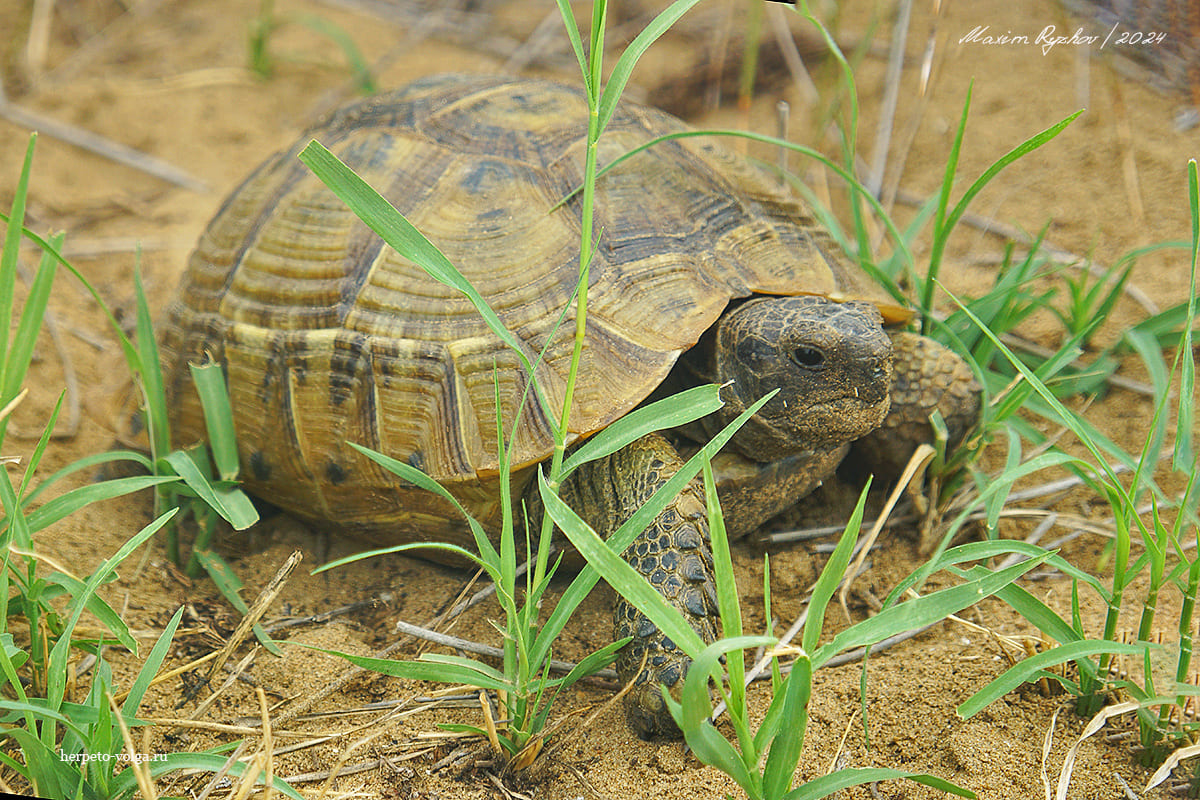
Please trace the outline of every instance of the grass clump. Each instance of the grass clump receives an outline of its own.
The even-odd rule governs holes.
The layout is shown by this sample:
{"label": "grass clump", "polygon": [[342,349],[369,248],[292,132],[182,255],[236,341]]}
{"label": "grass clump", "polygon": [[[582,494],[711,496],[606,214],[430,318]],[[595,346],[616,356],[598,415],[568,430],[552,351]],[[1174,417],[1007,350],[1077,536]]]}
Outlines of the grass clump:
{"label": "grass clump", "polygon": [[[219,501],[246,525],[247,499],[228,486],[185,475],[187,455],[163,452],[162,460],[124,452],[111,452],[79,460],[33,485],[62,404],[61,395],[35,445],[18,460],[24,462],[20,481],[14,482],[9,470],[0,470],[0,501],[5,515],[0,523],[0,651],[0,738],[16,744],[20,755],[0,751],[0,763],[18,775],[37,796],[122,800],[140,791],[143,797],[153,797],[153,777],[182,769],[221,770],[227,758],[212,752],[146,754],[136,751],[129,731],[145,724],[135,716],[149,686],[165,658],[183,612],[179,610],[158,637],[119,706],[114,699],[113,673],[103,655],[115,644],[137,656],[139,648],[125,621],[96,591],[115,578],[118,565],[176,518],[178,507],[161,508],[155,518],[87,576],[79,578],[60,568],[46,574],[47,559],[36,551],[36,534],[94,503],[149,488],[174,490]],[[6,225],[0,259],[0,407],[0,444],[5,441],[9,412],[20,402],[39,331],[59,266],[74,274],[99,303],[99,295],[61,255],[62,235],[45,240],[24,228],[23,221],[36,135],[30,141],[9,215],[0,214]],[[84,484],[42,502],[41,494],[67,476],[113,460],[134,459],[152,473]],[[42,248],[40,264],[17,320],[14,296],[19,242],[26,236]],[[143,370],[149,362],[157,372],[157,361],[139,284],[139,325],[150,344],[144,356],[125,338],[112,315],[100,304],[118,333],[131,369]],[[73,662],[81,654],[95,657],[90,686],[82,702],[71,699],[77,683]],[[86,611],[104,632],[98,639],[79,636],[76,628]],[[300,796],[279,780],[274,787],[291,798]],[[232,774],[241,775],[246,765],[236,764]],[[165,409],[157,419],[165,423]]]}
{"label": "grass clump", "polygon": [[[1027,139],[989,167],[951,204],[970,103],[969,91],[938,194],[926,204],[877,269],[886,286],[910,285],[924,330],[970,359],[984,388],[984,412],[973,439],[950,459],[935,461],[934,473],[944,475],[944,488],[957,489],[968,475],[972,484],[963,491],[942,493],[942,507],[949,517],[930,561],[891,592],[880,616],[899,606],[902,595],[943,568],[966,580],[986,574],[982,564],[963,570],[961,562],[995,557],[999,548],[1031,558],[1044,555],[1043,549],[998,540],[998,521],[1015,483],[1048,469],[1067,469],[1107,502],[1114,519],[1108,558],[1093,570],[1083,570],[1054,557],[1049,562],[1073,581],[1070,617],[1066,620],[1014,583],[996,593],[1056,645],[1020,663],[960,707],[965,718],[1023,683],[1050,677],[1076,696],[1080,714],[1098,714],[1117,692],[1137,700],[1140,751],[1146,764],[1161,763],[1166,751],[1187,739],[1189,725],[1175,726],[1169,721],[1182,718],[1184,699],[1197,691],[1186,683],[1191,662],[1193,616],[1200,572],[1189,544],[1197,533],[1195,484],[1197,470],[1192,442],[1194,406],[1193,332],[1196,324],[1196,268],[1200,234],[1195,160],[1188,165],[1192,234],[1188,299],[1124,331],[1115,343],[1082,363],[1094,335],[1115,308],[1137,258],[1175,243],[1144,248],[1128,253],[1093,281],[1086,270],[1065,281],[1065,292],[1032,288],[1050,271],[1040,251],[1044,230],[1024,257],[1013,259],[1011,247],[991,289],[980,296],[962,300],[941,322],[932,309],[947,240],[970,202],[1000,171],[1062,131],[1078,113]],[[1118,365],[1118,355],[1135,352],[1146,365],[1156,402],[1141,450],[1131,455],[1063,401],[1076,393],[1099,391]],[[1169,585],[1182,595],[1178,644],[1167,648],[1174,685],[1156,688],[1152,666],[1164,649],[1151,642],[1160,596]],[[1065,331],[1065,342],[1051,355],[1018,356],[1004,338],[1040,311],[1058,317]],[[1186,487],[1174,501],[1167,500],[1155,481],[1155,470],[1169,446],[1171,468]],[[1087,631],[1083,623],[1080,591],[1086,588],[1099,597],[1107,611],[1102,631]],[[913,270],[908,241],[930,224],[931,257],[924,272]],[[985,474],[976,467],[982,449],[996,440],[1008,445],[1004,465],[996,474]],[[987,541],[948,547],[964,524],[981,513]],[[1138,629],[1130,643],[1119,642],[1118,617],[1132,603],[1141,607]],[[840,236],[848,251],[870,263],[866,233],[860,223],[852,236]],[[1117,678],[1110,672],[1117,656],[1142,662],[1140,677]],[[845,70],[851,136],[856,116],[852,74]],[[1050,438],[1028,421],[1030,413],[1049,422],[1061,432]],[[1070,455],[1056,440],[1063,435],[1084,450],[1084,456]],[[1075,678],[1050,668],[1066,662],[1074,663]],[[1135,599],[1127,595],[1135,580],[1147,588]],[[1174,364],[1168,368],[1163,350],[1175,346]],[[871,200],[851,183],[851,198]],[[1172,423],[1172,386],[1179,386]],[[1174,507],[1174,519],[1166,520],[1167,507]],[[885,219],[884,224],[895,237],[896,227]],[[1111,565],[1111,578],[1099,577]],[[1148,498],[1150,514],[1141,510]]]}
{"label": "grass clump", "polygon": [[[1171,749],[1190,742],[1189,725],[1177,726],[1173,721],[1182,719],[1187,696],[1197,691],[1187,683],[1192,663],[1194,611],[1200,580],[1200,561],[1189,546],[1199,530],[1195,513],[1197,471],[1191,437],[1194,402],[1195,368],[1192,353],[1192,332],[1196,315],[1196,271],[1200,240],[1200,202],[1197,191],[1197,168],[1194,159],[1188,166],[1192,227],[1190,298],[1168,385],[1179,384],[1175,436],[1172,445],[1172,466],[1186,485],[1176,502],[1173,522],[1164,518],[1166,503],[1152,480],[1172,395],[1167,391],[1158,392],[1154,415],[1130,478],[1123,482],[1107,462],[1105,448],[1008,349],[999,347],[1044,401],[1055,409],[1092,458],[1079,463],[1094,476],[1089,482],[1106,498],[1113,513],[1112,578],[1107,585],[1085,573],[1073,575],[1071,620],[1063,619],[1030,596],[1022,596],[1023,614],[1058,646],[1014,667],[959,708],[964,717],[976,713],[1017,682],[1050,678],[1076,696],[1079,714],[1097,715],[1117,692],[1136,699],[1139,739],[1144,764],[1160,764]],[[1184,599],[1176,625],[1178,643],[1165,651],[1174,664],[1173,685],[1159,689],[1152,664],[1159,660],[1160,647],[1151,640],[1156,627],[1160,593],[1172,585]],[[1105,649],[1076,656],[1070,652],[1086,635],[1080,613],[1079,586],[1091,586],[1108,608],[1101,636]],[[1114,655],[1131,652],[1118,642],[1120,613],[1132,603],[1142,606],[1132,652],[1143,668],[1124,678],[1113,674]],[[1048,664],[1064,661],[1068,655],[1077,668],[1077,678],[1046,671]],[[1127,596],[1135,581],[1146,585],[1139,599]],[[1143,497],[1150,497],[1150,520],[1138,508]]]}
{"label": "grass clump", "polygon": [[247,38],[247,57],[251,71],[261,79],[266,80],[274,75],[279,57],[271,43],[281,29],[297,25],[307,28],[333,43],[342,51],[358,91],[364,94],[371,94],[377,91],[377,85],[366,60],[351,36],[343,29],[324,17],[317,15],[281,15],[276,12],[274,0],[260,0],[258,12],[250,22]]}

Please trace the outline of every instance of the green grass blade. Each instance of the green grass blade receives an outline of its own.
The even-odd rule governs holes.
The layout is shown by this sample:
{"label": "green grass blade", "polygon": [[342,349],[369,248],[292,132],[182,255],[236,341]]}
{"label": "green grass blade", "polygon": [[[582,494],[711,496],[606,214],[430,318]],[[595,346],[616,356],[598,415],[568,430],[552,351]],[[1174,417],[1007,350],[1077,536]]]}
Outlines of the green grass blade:
{"label": "green grass blade", "polygon": [[419,658],[423,662],[448,665],[454,666],[480,673],[486,677],[496,681],[505,681],[505,675],[499,670],[478,660],[459,656],[436,653],[422,653]]}
{"label": "green grass blade", "polygon": [[22,497],[22,507],[27,507],[31,499],[25,494],[40,464],[45,451],[48,446],[60,414],[66,390],[60,393],[55,405],[51,411],[37,443],[28,457],[22,477],[20,485],[17,489],[18,495]]}
{"label": "green grass blade", "polygon": [[[43,253],[37,272],[29,289],[10,351],[7,355],[7,366],[2,396],[6,401],[19,393],[24,382],[44,317],[56,271],[57,263],[49,253]],[[64,236],[60,234],[49,239],[54,248],[61,248]]]}
{"label": "green grass blade", "polygon": [[[102,598],[92,593],[87,603],[87,610],[114,635],[119,643],[135,655],[138,651],[138,643],[131,635],[127,625],[117,612]],[[41,597],[48,600],[59,595],[49,587],[58,586],[62,594],[68,597],[78,597],[86,591],[86,584],[73,576],[64,573],[56,572],[44,578],[48,586]]]}
{"label": "green grass blade", "polygon": [[582,464],[601,458],[616,451],[649,433],[680,426],[718,410],[723,404],[719,395],[719,387],[715,385],[705,385],[693,388],[635,410],[617,420],[575,449],[563,463],[562,476],[568,475]]}
{"label": "green grass blade", "polygon": [[845,768],[836,772],[825,775],[808,782],[783,796],[785,800],[820,800],[851,787],[888,780],[904,779],[962,797],[975,798],[975,793],[936,776],[920,773],[913,773],[887,768]]}
{"label": "green grass blade", "polygon": [[1046,404],[1052,409],[1059,419],[1080,441],[1089,451],[1112,484],[1119,487],[1120,483],[1112,472],[1093,436],[1089,435],[1088,427],[1079,415],[1073,413],[1064,406],[1035,374],[974,314],[960,303],[951,294],[951,297],[1003,354],[1012,366],[1016,368]]}
{"label": "green grass blade", "polygon": [[[10,214],[8,218],[3,247],[0,251],[0,320],[5,321],[0,327],[0,387],[9,387],[8,372],[10,368],[9,347],[9,322],[12,318],[15,284],[28,188],[37,134],[33,133],[29,138],[21,173],[14,191]],[[0,398],[0,405],[6,404],[13,397],[6,395]]]}
{"label": "green grass blade", "polygon": [[[57,248],[53,247],[50,242],[27,228],[21,228],[24,237],[35,243],[45,253],[49,253],[61,267],[67,270],[91,296],[108,322],[117,340],[128,363],[132,366],[137,364],[139,360],[136,350],[124,332],[121,325],[106,304],[104,298],[79,270],[63,257]],[[0,221],[7,225],[11,218],[8,214],[0,213]]]}
{"label": "green grass blade", "polygon": [[1120,654],[1141,655],[1149,645],[1143,644],[1118,642],[1106,640],[1078,640],[1066,643],[1026,658],[1006,671],[958,707],[955,711],[961,719],[968,719],[995,701],[1032,679],[1036,679],[1043,670],[1055,665],[1103,653],[1114,655]]}
{"label": "green grass blade", "polygon": [[563,678],[559,679],[561,684],[560,689],[565,689],[582,678],[592,674],[608,666],[616,659],[619,650],[631,641],[632,637],[625,637],[608,644],[604,647],[589,654],[579,661]]}
{"label": "green grass blade", "polygon": [[824,622],[825,610],[844,575],[850,560],[859,530],[871,481],[869,480],[861,492],[855,508],[834,550],[822,571],[814,588],[810,602],[802,636],[802,647],[805,652],[815,652]]}
{"label": "green grass blade", "polygon": [[170,649],[176,631],[181,620],[184,609],[182,605],[173,616],[159,636],[147,657],[139,669],[138,675],[129,689],[121,708],[124,716],[133,717],[140,706],[146,692]]}
{"label": "green grass blade", "polygon": [[362,94],[374,94],[378,89],[368,62],[363,55],[353,38],[342,28],[324,17],[313,15],[299,17],[298,22],[335,43],[343,52],[358,89]]}
{"label": "green grass blade", "polygon": [[146,429],[150,440],[152,457],[156,460],[170,451],[170,436],[163,378],[152,317],[141,277],[140,266],[135,268],[134,277],[136,316],[136,358],[131,359],[127,352],[127,357],[133,370],[140,378],[145,401]]}
{"label": "green grass blade", "polygon": [[815,669],[836,654],[856,647],[873,644],[896,634],[920,628],[943,619],[990,596],[1049,558],[1049,552],[1013,566],[964,583],[894,605],[856,624],[834,636],[832,640],[811,655]]}
{"label": "green grass blade", "polygon": [[47,502],[26,516],[28,527],[35,533],[93,503],[122,496],[147,488],[177,481],[176,476],[133,476],[86,485],[69,491]]}
{"label": "green grass blade", "polygon": [[[685,732],[685,741],[699,760],[724,772],[736,781],[751,799],[761,797],[761,790],[756,784],[755,777],[748,769],[733,746],[706,719],[703,723]],[[682,715],[681,704],[668,695],[664,697],[668,708],[678,725]]]}
{"label": "green grass blade", "polygon": [[533,366],[524,344],[507,329],[499,317],[478,292],[435,245],[422,234],[389,202],[319,142],[313,141],[300,152],[299,158],[365,223],[399,254],[415,263],[434,279],[458,291],[470,301],[490,329],[519,357],[528,373],[533,374]]}
{"label": "green grass blade", "polygon": [[[1063,643],[1081,640],[1083,636],[1055,612],[1025,589],[1014,583],[996,592],[995,597],[1008,604],[1024,619],[1056,642]],[[969,571],[963,571],[956,568],[950,568],[951,573],[963,578],[977,577],[985,573],[984,567],[976,567]]]}
{"label": "green grass blade", "polygon": [[184,482],[206,505],[214,510],[236,529],[243,530],[258,521],[258,514],[249,498],[239,490],[213,485],[188,452],[176,450],[167,453],[164,459]]}
{"label": "green grass blade", "polygon": [[[729,543],[710,461],[705,460],[703,466],[705,496],[710,532],[710,538],[714,563],[714,575],[723,638],[741,637],[743,633],[741,612],[735,574],[730,552]],[[729,662],[731,682],[740,686],[742,675],[734,675],[735,670],[741,674],[741,662],[735,659]]]}
{"label": "green grass blade", "polygon": [[947,162],[938,209],[935,219],[935,232],[928,273],[922,295],[922,311],[927,318],[933,302],[933,294],[945,246],[950,234],[974,199],[995,176],[1012,163],[1056,137],[1084,111],[1078,111],[1058,123],[1030,137],[994,162],[973,182],[949,213],[944,213],[954,178],[971,99],[971,90],[969,89],[958,131]]}
{"label": "green grass blade", "polygon": [[119,564],[153,535],[170,519],[176,514],[177,509],[172,509],[154,520],[129,539],[111,556],[102,563],[89,577],[82,591],[72,599],[71,613],[57,641],[51,651],[48,669],[49,682],[47,689],[47,698],[53,708],[63,701],[67,678],[67,661],[74,630],[84,610],[100,584],[109,579]]}
{"label": "green grass blade", "polygon": [[1195,454],[1193,446],[1193,422],[1195,411],[1195,362],[1193,356],[1193,328],[1197,315],[1196,299],[1198,262],[1200,258],[1200,189],[1198,185],[1197,160],[1192,158],[1188,164],[1188,181],[1192,240],[1190,258],[1190,286],[1186,322],[1184,326],[1183,341],[1177,352],[1177,358],[1182,358],[1177,423],[1177,432],[1173,455],[1173,467],[1180,472],[1195,471]]}
{"label": "green grass blade", "polygon": [[[943,253],[953,225],[948,223],[946,211],[953,186],[958,165],[973,92],[974,81],[970,80],[959,124],[947,157],[935,212],[932,248],[926,276],[922,277],[921,310],[928,316],[928,312],[932,310],[934,291]],[[922,321],[922,334],[928,334],[928,323]]]}
{"label": "green grass blade", "polygon": [[595,89],[592,85],[590,72],[580,32],[572,11],[569,0],[556,0],[563,22],[564,29],[570,42],[580,68],[589,102],[589,106],[595,106],[596,94]]}
{"label": "green grass blade", "polygon": [[[195,548],[192,552],[192,558],[201,565],[223,597],[243,615],[249,614],[249,607],[240,594],[242,583],[234,571],[220,555],[210,550]],[[278,645],[266,632],[260,623],[256,623],[252,629],[257,640],[269,651],[276,656],[282,655]]]}
{"label": "green grass blade", "polygon": [[716,730],[709,720],[713,710],[708,688],[710,680],[720,682],[722,675],[720,659],[727,654],[751,648],[774,645],[777,641],[774,637],[760,636],[742,636],[723,639],[705,647],[694,655],[681,691],[680,702],[676,704],[667,691],[663,695],[687,742],[701,760],[728,773],[753,797],[761,795],[761,777],[750,772],[757,759],[755,754],[739,754]]}
{"label": "green grass blade", "polygon": [[763,795],[768,798],[778,798],[784,796],[789,789],[802,751],[808,718],[807,706],[811,697],[812,665],[807,653],[802,653],[794,660],[791,672],[786,679],[780,729],[771,743],[763,773]]}
{"label": "green grass blade", "polygon": [[235,481],[239,471],[239,463],[231,402],[222,367],[213,361],[202,365],[190,364],[189,368],[201,402],[205,419],[209,445],[220,480]]}
{"label": "green grass blade", "polygon": [[706,645],[693,628],[686,622],[678,611],[631,566],[602,540],[548,485],[544,476],[539,472],[539,488],[545,510],[576,549],[598,573],[624,597],[655,623],[685,653],[694,659]]}
{"label": "green grass blade", "polygon": [[1045,563],[1075,580],[1085,583],[1107,601],[1106,590],[1099,579],[1071,564],[1056,553],[1028,543],[1012,540],[989,540],[963,544],[946,550],[912,573],[895,586],[883,603],[884,607],[892,606],[908,588],[921,584],[927,576],[952,566],[969,562],[982,561],[1015,553],[1031,558],[1044,557]]}
{"label": "green grass blade", "polygon": [[[479,549],[479,555],[485,564],[498,565],[500,560],[499,554],[488,538],[481,525],[448,490],[424,473],[408,464],[352,442],[346,442],[349,446],[366,456],[385,469],[419,487],[438,495],[451,503],[459,512],[467,523]],[[498,573],[492,576],[494,580],[498,580]]]}
{"label": "green grass blade", "polygon": [[[234,778],[240,778],[250,766],[244,762],[236,761],[227,766],[228,756],[206,753],[169,753],[159,760],[151,760],[145,764],[151,776],[155,778],[177,771],[192,770],[214,773],[227,769],[227,773]],[[132,770],[126,769],[115,778],[111,786],[112,796],[109,800],[129,800],[139,790]],[[294,800],[305,800],[304,796],[300,794],[277,775],[271,784],[274,790]],[[255,785],[265,785],[266,777],[261,773],[255,780]]]}
{"label": "green grass blade", "polygon": [[1030,137],[998,159],[977,178],[966,191],[945,220],[945,230],[954,228],[976,195],[1003,170],[1017,160],[1055,138],[1069,125],[1083,113],[1083,109],[1075,112],[1059,122]]}
{"label": "green grass blade", "polygon": [[[678,472],[670,478],[616,531],[609,537],[608,545],[615,553],[623,553],[639,532],[645,530],[657,516],[700,471],[703,460],[712,458],[744,423],[776,393],[772,392],[755,403],[724,428],[696,454],[692,456]],[[550,648],[572,614],[600,577],[594,568],[588,565],[579,572],[548,616],[534,643],[531,659],[536,663],[547,657]],[[620,593],[623,588],[617,585],[616,590]]]}
{"label": "green grass blade", "polygon": [[456,545],[437,542],[415,542],[405,544],[363,551],[328,562],[313,569],[310,574],[315,575],[336,568],[360,561],[391,554],[423,549],[434,549],[453,554],[481,567],[488,566],[475,553]]}
{"label": "green grass blade", "polygon": [[[105,800],[82,780],[82,774],[77,766],[64,763],[53,745],[39,740],[32,732],[22,729],[10,729],[4,732],[18,743],[26,761],[25,772],[38,795],[56,798],[81,798],[85,800]],[[44,728],[53,729],[54,725],[45,724]]]}
{"label": "green grass blade", "polygon": [[616,106],[638,61],[649,47],[671,27],[684,14],[699,2],[699,0],[676,0],[671,5],[657,15],[624,49],[617,61],[603,90],[599,104],[599,130],[604,131],[616,110]]}
{"label": "green grass blade", "polygon": [[430,661],[404,661],[352,655],[340,651],[312,646],[297,642],[288,642],[290,644],[321,652],[341,658],[357,666],[388,676],[439,683],[460,683],[482,689],[497,691],[510,691],[513,686],[506,680],[498,679],[486,671],[492,669],[476,661],[478,668]]}

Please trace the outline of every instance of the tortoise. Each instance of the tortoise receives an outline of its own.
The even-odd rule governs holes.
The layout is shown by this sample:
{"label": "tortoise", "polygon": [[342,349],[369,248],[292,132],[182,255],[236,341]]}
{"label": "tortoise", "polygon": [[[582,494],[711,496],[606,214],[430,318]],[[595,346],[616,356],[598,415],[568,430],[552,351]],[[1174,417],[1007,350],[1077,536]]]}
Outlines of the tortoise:
{"label": "tortoise", "polygon": [[[486,75],[444,75],[341,108],[253,172],[220,207],[193,254],[160,331],[171,425],[177,445],[202,439],[205,421],[186,364],[210,356],[225,368],[246,490],[291,513],[377,542],[448,541],[474,547],[458,513],[449,503],[390,474],[345,444],[356,442],[420,468],[448,488],[490,531],[499,523],[495,379],[518,491],[526,491],[537,464],[550,456],[573,340],[572,293],[579,275],[580,199],[558,203],[582,182],[588,109],[581,91],[551,82]],[[583,440],[657,394],[700,382],[723,383],[724,409],[687,430],[651,435],[571,475],[561,493],[602,536],[609,533],[682,464],[678,448],[722,424],[771,389],[781,390],[734,439],[720,466],[721,492],[731,535],[743,535],[805,495],[836,470],[852,441],[872,433],[877,453],[894,454],[928,432],[928,414],[937,407],[958,433],[976,416],[977,394],[964,363],[943,347],[913,334],[885,332],[881,323],[900,309],[878,299],[800,201],[755,167],[703,137],[660,142],[602,176],[595,190],[597,248],[590,272],[585,344],[570,417],[571,439]],[[517,357],[489,330],[468,301],[386,246],[295,158],[299,149],[316,137],[383,194],[462,271],[526,348],[549,406],[520,401],[529,380]],[[711,642],[718,632],[703,493],[693,481],[624,554]],[[615,635],[635,637],[618,659],[618,673],[638,681],[625,703],[632,726],[644,736],[674,730],[657,687],[678,685],[688,661],[650,621],[618,598]],[[619,106],[598,146],[602,165],[653,137],[688,129],[674,117],[627,102]]]}

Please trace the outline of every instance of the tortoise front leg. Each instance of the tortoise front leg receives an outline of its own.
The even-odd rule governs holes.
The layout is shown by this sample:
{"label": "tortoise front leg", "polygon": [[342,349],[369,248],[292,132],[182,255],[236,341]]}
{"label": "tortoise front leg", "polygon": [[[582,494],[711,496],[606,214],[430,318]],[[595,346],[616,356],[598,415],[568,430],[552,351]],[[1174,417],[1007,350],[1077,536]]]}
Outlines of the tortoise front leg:
{"label": "tortoise front leg", "polygon": [[[701,483],[694,479],[632,543],[623,555],[626,561],[643,575],[685,617],[706,643],[717,639],[717,607],[705,501]],[[580,467],[564,483],[559,494],[600,536],[607,538],[684,465],[677,451],[661,435],[649,434],[610,456]],[[621,681],[635,684],[625,703],[631,727],[643,737],[679,733],[660,693],[659,686],[677,687],[686,672],[689,661],[672,640],[622,597],[617,598],[614,610],[615,638],[634,637],[617,658],[616,668]]]}

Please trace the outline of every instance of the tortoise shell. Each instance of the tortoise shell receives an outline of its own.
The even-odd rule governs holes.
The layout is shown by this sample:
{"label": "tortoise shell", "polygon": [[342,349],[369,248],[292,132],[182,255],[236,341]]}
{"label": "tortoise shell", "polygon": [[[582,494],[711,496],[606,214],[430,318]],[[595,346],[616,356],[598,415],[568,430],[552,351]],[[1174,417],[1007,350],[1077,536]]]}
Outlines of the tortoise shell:
{"label": "tortoise shell", "polygon": [[[483,520],[496,518],[496,384],[513,465],[531,465],[550,456],[573,343],[573,292],[579,276],[580,198],[555,206],[582,182],[588,108],[582,92],[555,83],[481,75],[433,77],[336,111],[288,150],[269,158],[223,203],[192,255],[178,296],[161,327],[165,376],[176,444],[202,439],[205,422],[186,364],[211,357],[226,368],[246,488],[290,511],[364,533],[385,531],[390,541],[456,535],[458,514],[448,503],[389,474],[344,444],[353,441],[412,464],[447,486]],[[836,256],[836,246],[801,204],[766,175],[704,137],[665,141],[617,166],[597,183],[595,202],[598,245],[590,271],[586,338],[570,422],[572,439],[600,430],[642,402],[733,300],[755,294],[865,296],[857,273]],[[539,404],[516,355],[489,330],[468,301],[386,246],[295,157],[312,137],[320,141],[386,197],[460,269],[525,347],[550,407]],[[689,129],[681,121],[657,111],[624,102],[598,144],[600,165],[653,138]]]}

